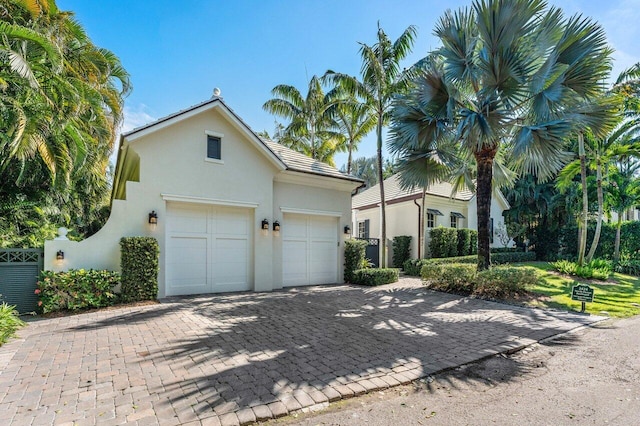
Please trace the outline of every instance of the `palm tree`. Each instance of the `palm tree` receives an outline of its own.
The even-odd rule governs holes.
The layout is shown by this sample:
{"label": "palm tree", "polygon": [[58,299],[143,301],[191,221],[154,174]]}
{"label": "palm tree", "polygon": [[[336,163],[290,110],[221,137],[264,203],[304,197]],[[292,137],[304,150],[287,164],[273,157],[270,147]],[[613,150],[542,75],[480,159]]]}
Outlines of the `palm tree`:
{"label": "palm tree", "polygon": [[620,255],[620,239],[622,220],[625,211],[640,204],[640,180],[635,176],[635,172],[638,170],[638,166],[621,171],[612,166],[613,170],[608,175],[610,183],[607,193],[607,206],[613,211],[617,213],[616,232],[614,254],[614,262],[618,262]]}
{"label": "palm tree", "polygon": [[376,157],[360,157],[353,160],[351,174],[356,177],[362,179],[365,183],[366,189],[375,186],[378,181],[377,169],[376,164]]}
{"label": "palm tree", "polygon": [[386,267],[386,212],[383,175],[382,134],[383,127],[389,123],[392,101],[396,95],[403,93],[407,90],[412,74],[402,69],[400,65],[401,61],[407,57],[411,50],[416,36],[416,30],[415,26],[409,26],[396,41],[392,42],[378,23],[377,42],[371,46],[361,42],[360,52],[362,63],[361,72],[362,82],[354,77],[329,70],[325,75],[326,79],[337,84],[341,84],[347,91],[363,101],[369,111],[376,118],[377,158],[378,179],[380,186],[381,210],[381,250],[382,256],[381,267]]}
{"label": "palm tree", "polygon": [[592,103],[603,92],[601,82],[609,75],[611,50],[607,47],[605,33],[600,26],[578,15],[565,20],[560,10],[546,7],[546,2],[538,0],[476,0],[470,8],[444,13],[434,30],[442,45],[430,59],[420,64],[420,76],[416,82],[412,118],[395,115],[397,121],[415,121],[415,132],[425,131],[425,137],[447,133],[458,143],[461,156],[475,159],[476,168],[476,192],[478,223],[478,270],[490,268],[489,229],[493,174],[496,157],[503,156],[519,174],[532,173],[543,179],[551,178],[571,157],[564,149],[567,138],[588,128],[601,133],[600,125],[609,117],[610,110]]}
{"label": "palm tree", "polygon": [[295,87],[288,85],[279,85],[273,88],[271,94],[276,97],[265,102],[263,109],[272,114],[288,119],[290,123],[286,126],[278,142],[294,150],[317,160],[333,165],[333,157],[335,153],[346,150],[344,137],[336,130],[338,126],[329,112],[329,108],[333,105],[333,100],[324,93],[320,79],[314,75],[310,80],[306,99]]}

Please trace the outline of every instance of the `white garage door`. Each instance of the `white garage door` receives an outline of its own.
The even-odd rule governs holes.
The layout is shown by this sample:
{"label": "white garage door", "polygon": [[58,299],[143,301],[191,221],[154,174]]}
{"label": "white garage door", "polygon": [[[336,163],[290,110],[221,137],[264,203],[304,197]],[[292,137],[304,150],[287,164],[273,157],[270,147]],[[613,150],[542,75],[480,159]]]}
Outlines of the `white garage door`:
{"label": "white garage door", "polygon": [[250,266],[252,241],[251,236],[252,213],[250,209],[213,206],[199,206],[177,203],[168,203],[167,210],[166,277],[166,295],[181,295],[251,290]]}
{"label": "white garage door", "polygon": [[290,214],[285,214],[282,227],[283,241],[283,287],[294,286],[336,283],[338,279],[338,245],[337,218],[332,217]]}

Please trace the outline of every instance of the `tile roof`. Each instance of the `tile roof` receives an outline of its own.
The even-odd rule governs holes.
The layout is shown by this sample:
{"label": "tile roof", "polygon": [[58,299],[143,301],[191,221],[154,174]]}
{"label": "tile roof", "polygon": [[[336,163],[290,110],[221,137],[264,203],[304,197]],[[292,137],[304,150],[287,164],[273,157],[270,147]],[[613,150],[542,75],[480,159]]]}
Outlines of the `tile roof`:
{"label": "tile roof", "polygon": [[362,182],[362,180],[354,176],[341,172],[336,168],[295,151],[273,141],[261,138],[265,144],[286,166],[288,170],[324,176],[349,180],[356,182]]}
{"label": "tile roof", "polygon": [[[386,203],[405,197],[420,195],[422,192],[422,187],[416,187],[412,189],[402,189],[400,183],[399,176],[396,174],[384,180],[385,196]],[[449,182],[440,182],[427,188],[427,194],[437,196],[456,199],[456,200],[467,201],[471,199],[474,194],[468,190],[464,190],[455,192],[452,197],[453,187]],[[356,209],[367,206],[372,206],[380,203],[380,191],[379,184],[357,194],[352,199],[352,208]]]}

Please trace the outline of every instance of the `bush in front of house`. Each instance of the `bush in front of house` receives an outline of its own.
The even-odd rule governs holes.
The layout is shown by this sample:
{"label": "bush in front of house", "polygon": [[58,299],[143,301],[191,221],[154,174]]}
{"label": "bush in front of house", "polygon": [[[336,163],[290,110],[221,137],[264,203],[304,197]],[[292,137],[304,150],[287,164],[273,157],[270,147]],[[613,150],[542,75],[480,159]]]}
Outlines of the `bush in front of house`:
{"label": "bush in front of house", "polygon": [[397,282],[399,279],[399,269],[395,268],[368,268],[364,269],[358,269],[353,272],[353,279],[350,283],[370,286],[377,286]]}
{"label": "bush in front of house", "polygon": [[0,306],[0,346],[8,340],[9,338],[14,336],[16,331],[21,327],[24,326],[24,322],[19,318],[18,313],[14,306],[6,304],[4,301]]}
{"label": "bush in front of house", "polygon": [[500,299],[513,298],[526,293],[527,288],[535,284],[539,278],[534,268],[525,267],[498,266],[477,273],[475,265],[462,263],[442,264],[431,263],[423,266],[421,275],[427,287],[434,290],[464,295],[471,295],[483,298]]}
{"label": "bush in front of house", "polygon": [[457,245],[458,243],[457,252],[457,256],[462,256],[471,255],[472,251],[471,243],[472,237],[471,238],[472,230],[464,228],[459,228],[461,229],[457,229]]}
{"label": "bush in front of house", "polygon": [[365,257],[367,242],[363,240],[351,239],[345,240],[345,261],[344,278],[346,282],[354,283],[354,271],[358,270],[365,267]]}
{"label": "bush in front of house", "polygon": [[[415,276],[421,276],[422,267],[427,264],[449,264],[453,263],[476,264],[478,259],[477,255],[459,256],[443,258],[419,259],[409,259],[404,264],[404,270],[406,275]],[[512,263],[518,263],[532,261],[536,261],[536,256],[535,252],[505,252],[503,253],[492,253],[491,258],[492,264],[496,265]]]}
{"label": "bush in front of house", "polygon": [[412,236],[397,236],[393,238],[392,246],[393,248],[393,266],[396,268],[402,268],[406,260],[410,259],[411,255],[411,246]]}
{"label": "bush in front of house", "polygon": [[38,305],[38,310],[43,313],[62,311],[74,311],[82,309],[106,307],[118,303],[119,299],[113,289],[120,283],[120,276],[118,272],[103,270],[95,270],[73,269],[65,272],[43,271],[35,291],[39,298]]}
{"label": "bush in front of house", "polygon": [[120,240],[121,252],[121,260],[122,278],[121,297],[124,302],[131,302],[147,300],[156,300],[158,292],[158,264],[159,248],[157,240],[151,237],[124,237]]}
{"label": "bush in front of house", "polygon": [[458,252],[458,236],[456,228],[446,228],[441,226],[436,228],[431,229],[430,233],[431,239],[429,243],[430,252],[432,258],[439,258],[456,256]]}
{"label": "bush in front of house", "polygon": [[478,231],[476,230],[470,230],[470,254],[473,255],[477,254],[478,250]]}
{"label": "bush in front of house", "polygon": [[419,277],[421,275],[421,271],[422,267],[429,259],[410,259],[405,261],[403,265],[403,269],[406,275]]}

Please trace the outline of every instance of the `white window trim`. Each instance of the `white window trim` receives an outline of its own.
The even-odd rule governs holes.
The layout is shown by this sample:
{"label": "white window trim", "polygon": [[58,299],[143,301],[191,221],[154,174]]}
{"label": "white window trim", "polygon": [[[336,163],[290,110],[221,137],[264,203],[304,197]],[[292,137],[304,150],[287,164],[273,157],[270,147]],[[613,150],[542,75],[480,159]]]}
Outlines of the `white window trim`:
{"label": "white window trim", "polygon": [[[204,133],[208,136],[215,137],[220,139],[220,151],[222,154],[222,146],[223,142],[224,134],[220,132],[209,130],[205,130]],[[220,159],[209,158],[206,154],[206,151],[205,154],[205,162],[222,165],[224,165],[224,160]],[[205,152],[206,150],[206,145],[205,147]]]}

